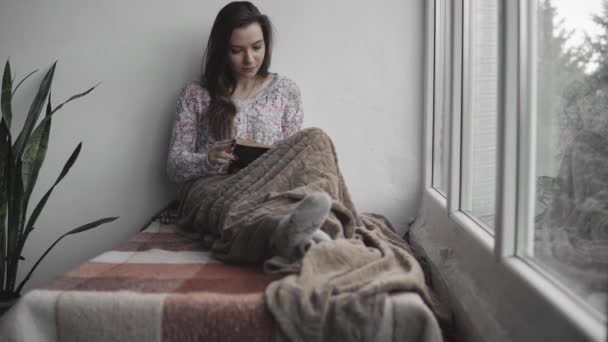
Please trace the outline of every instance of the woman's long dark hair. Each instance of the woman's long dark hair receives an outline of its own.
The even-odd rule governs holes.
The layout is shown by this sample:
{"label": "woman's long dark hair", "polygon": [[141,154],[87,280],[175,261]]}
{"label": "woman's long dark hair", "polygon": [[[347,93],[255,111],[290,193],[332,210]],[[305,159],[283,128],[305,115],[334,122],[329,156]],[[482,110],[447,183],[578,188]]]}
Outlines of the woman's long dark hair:
{"label": "woman's long dark hair", "polygon": [[253,23],[258,23],[262,29],[265,46],[265,56],[257,75],[264,77],[268,76],[268,70],[270,65],[272,48],[272,28],[270,20],[264,15],[251,3],[247,1],[236,1],[230,3],[221,9],[214,22],[207,45],[203,60],[202,85],[208,90],[211,97],[211,101],[207,114],[201,117],[207,118],[211,133],[216,140],[226,139],[231,137],[232,126],[237,110],[231,99],[231,95],[236,85],[236,80],[231,69],[228,56],[231,36],[234,29],[245,27]]}

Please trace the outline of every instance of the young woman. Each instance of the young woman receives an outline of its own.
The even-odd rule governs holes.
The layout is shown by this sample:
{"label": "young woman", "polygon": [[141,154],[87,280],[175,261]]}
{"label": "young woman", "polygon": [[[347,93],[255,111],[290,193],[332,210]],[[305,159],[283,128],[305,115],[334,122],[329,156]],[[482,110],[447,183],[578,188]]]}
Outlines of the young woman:
{"label": "young woman", "polygon": [[[317,340],[325,334],[345,341],[357,335],[356,340],[376,341],[386,296],[397,292],[416,291],[433,310],[440,312],[424,281],[422,270],[406,244],[385,222],[357,212],[340,171],[334,146],[328,135],[318,128],[302,129],[302,102],[298,86],[287,77],[269,72],[272,41],[270,21],[249,2],[232,2],[220,11],[212,27],[205,55],[202,81],[187,86],[179,98],[167,169],[172,180],[182,183],[178,225],[185,229],[198,231],[216,259],[226,262],[244,264],[263,264],[265,273],[296,273],[270,284],[264,291],[265,302],[284,335],[299,341]],[[227,174],[227,167],[234,158],[232,146],[235,136],[274,146],[247,166],[235,173]],[[435,327],[418,335],[433,340],[441,340],[440,332],[433,320],[423,319],[422,327]],[[341,324],[323,324],[330,312],[341,318]],[[367,319],[359,313],[368,313]]]}
{"label": "young woman", "polygon": [[231,153],[233,138],[249,139],[262,144],[271,144],[288,137],[300,130],[303,119],[302,102],[298,86],[287,77],[269,72],[272,50],[272,26],[267,16],[261,14],[255,6],[248,2],[232,2],[224,7],[217,15],[207,45],[201,82],[190,83],[183,91],[179,99],[168,163],[168,174],[173,181],[180,182],[192,180],[202,176],[225,174],[229,163],[235,158]]}
{"label": "young woman", "polygon": [[[178,102],[167,167],[170,178],[183,184],[180,199],[180,225],[200,232],[217,259],[239,263],[263,263],[267,271],[292,271],[310,246],[322,241],[340,238],[360,238],[357,230],[389,232],[386,225],[364,219],[358,214],[342,177],[332,140],[318,128],[301,129],[303,119],[302,100],[297,85],[285,76],[269,72],[272,46],[272,28],[269,19],[250,2],[231,2],[220,10],[213,25],[205,53],[202,80],[186,86]],[[227,168],[233,159],[233,139],[239,137],[275,146],[242,170],[228,175]],[[400,240],[395,234],[390,239]]]}
{"label": "young woman", "polygon": [[[342,176],[332,140],[318,128],[301,129],[303,117],[301,94],[295,83],[286,77],[269,71],[272,43],[272,31],[270,21],[249,2],[233,2],[221,9],[213,25],[205,54],[202,79],[185,87],[178,102],[167,168],[171,179],[182,184],[178,225],[185,229],[198,231],[216,259],[226,262],[244,264],[263,264],[265,273],[298,273],[300,278],[286,277],[268,286],[265,291],[266,303],[284,333],[294,340],[317,340],[325,329],[325,313],[332,312],[341,317],[352,317],[352,312],[386,312],[382,309],[385,296],[398,291],[417,291],[434,310],[435,306],[420,267],[404,241],[390,229],[385,221],[358,214]],[[235,173],[227,174],[227,168],[234,159],[231,139],[239,137],[274,146],[247,166]],[[351,336],[353,330],[361,331],[358,340],[376,340],[377,324],[361,325],[358,317],[350,323],[338,324],[328,336]]]}
{"label": "young woman", "polygon": [[[263,144],[273,144],[292,136],[301,129],[303,118],[302,102],[299,88],[294,82],[285,76],[269,72],[272,49],[272,26],[270,20],[248,1],[231,2],[219,11],[212,28],[204,57],[202,79],[185,87],[178,101],[167,167],[168,174],[171,180],[184,184],[186,197],[181,198],[181,224],[201,231],[210,244],[223,234],[225,223],[219,222],[212,228],[202,222],[191,219],[192,215],[209,210],[197,194],[197,189],[204,193],[206,199],[221,195],[211,190],[217,184],[228,184],[227,168],[235,158],[232,153],[235,138],[243,138]],[[331,199],[324,191],[316,191],[308,194],[298,207],[283,215],[281,228],[265,242],[272,241],[273,252],[257,259],[279,254],[283,257],[293,261],[296,252],[300,257],[312,242],[331,239],[319,229],[329,214]],[[267,250],[268,246],[261,241],[257,246],[248,248]],[[232,261],[252,262],[234,257]]]}

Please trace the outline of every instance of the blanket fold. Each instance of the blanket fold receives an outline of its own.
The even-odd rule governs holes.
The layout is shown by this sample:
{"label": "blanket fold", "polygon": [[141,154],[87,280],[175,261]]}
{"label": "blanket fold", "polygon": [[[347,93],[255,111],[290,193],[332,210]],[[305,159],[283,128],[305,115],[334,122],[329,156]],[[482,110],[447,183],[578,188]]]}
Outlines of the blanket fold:
{"label": "blanket fold", "polygon": [[[395,336],[399,334],[379,334],[390,298],[399,293],[416,292],[439,317],[442,311],[434,300],[424,281],[424,276],[408,245],[381,220],[357,212],[340,171],[333,142],[321,129],[311,128],[302,131],[282,141],[247,167],[232,175],[205,177],[192,182],[181,198],[180,214],[182,227],[198,230],[205,237],[213,237],[210,244],[214,257],[223,261],[244,264],[260,263],[272,261],[268,240],[280,221],[305,195],[316,192],[326,192],[332,199],[331,213],[320,228],[333,239],[313,245],[300,261],[272,264],[274,271],[291,274],[270,284],[265,291],[266,305],[281,329],[284,338],[291,341],[372,341],[381,336]],[[408,327],[408,336],[428,336],[423,340],[434,341],[442,339],[436,322],[432,315],[418,312],[412,315],[427,315],[425,320],[408,320],[408,322],[426,322]]]}

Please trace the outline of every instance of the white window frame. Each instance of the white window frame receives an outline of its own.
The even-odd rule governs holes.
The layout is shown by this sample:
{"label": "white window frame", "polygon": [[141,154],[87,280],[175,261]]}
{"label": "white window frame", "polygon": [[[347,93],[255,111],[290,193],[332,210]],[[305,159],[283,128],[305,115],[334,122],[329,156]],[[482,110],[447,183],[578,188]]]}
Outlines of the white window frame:
{"label": "white window frame", "polygon": [[[428,81],[434,91],[425,93],[432,98],[426,98],[427,103],[431,105],[432,112],[438,114],[433,116],[427,123],[431,126],[427,127],[432,131],[434,136],[436,120],[441,116],[448,112],[451,107],[449,93],[451,72],[438,73],[434,73],[434,70],[451,70],[451,65],[445,61],[451,56],[451,50],[448,46],[444,45],[445,38],[451,25],[451,16],[449,12],[449,3],[444,3],[448,6],[437,7],[437,12],[433,11],[433,21],[438,24],[433,27],[432,42],[427,42],[427,55],[433,55],[433,62],[426,64],[431,71],[427,71],[427,75],[433,75]],[[431,160],[431,169],[427,170],[431,176],[427,178],[428,182],[424,187],[431,187],[441,196],[446,200],[449,189],[449,182],[443,185],[446,189],[439,189],[436,185],[440,181],[434,178],[437,174],[441,178],[443,170],[433,171],[432,164],[434,162],[438,149],[436,149],[433,141],[428,147],[427,154]],[[449,126],[447,122],[444,125]],[[435,17],[439,19],[435,21]]]}
{"label": "white window frame", "polygon": [[[494,236],[490,235],[477,221],[460,210],[461,191],[461,159],[462,117],[470,106],[463,100],[463,93],[470,91],[467,76],[471,61],[467,49],[470,0],[428,0],[426,4],[427,24],[427,52],[424,155],[425,186],[420,214],[424,226],[411,232],[412,238],[422,246],[438,272],[452,291],[450,303],[457,314],[464,315],[479,327],[472,335],[483,340],[543,340],[602,341],[606,335],[606,320],[600,315],[594,315],[582,301],[572,294],[531,260],[519,255],[532,254],[528,242],[533,234],[533,228],[526,231],[521,227],[533,227],[535,183],[533,178],[535,163],[535,151],[528,142],[535,142],[535,97],[531,92],[535,87],[534,65],[528,62],[536,44],[534,36],[529,30],[534,26],[536,1],[518,0],[499,0],[499,98],[496,216]],[[450,154],[448,191],[447,198],[433,187],[433,119],[439,98],[450,99]],[[434,34],[440,29],[446,32],[442,23],[436,22],[436,12],[446,11],[446,3],[450,1],[451,37]],[[452,62],[442,70],[436,61],[435,49],[440,46],[451,48]],[[451,89],[441,89],[441,94],[435,94],[435,79],[450,76]],[[454,275],[454,262],[458,265],[458,275]]]}

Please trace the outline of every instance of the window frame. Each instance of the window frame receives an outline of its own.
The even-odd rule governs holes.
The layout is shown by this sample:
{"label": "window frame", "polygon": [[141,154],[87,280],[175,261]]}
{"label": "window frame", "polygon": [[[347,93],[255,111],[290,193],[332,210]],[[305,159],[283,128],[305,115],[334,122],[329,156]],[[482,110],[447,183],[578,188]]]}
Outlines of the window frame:
{"label": "window frame", "polygon": [[[451,106],[449,101],[448,84],[450,81],[451,72],[437,73],[434,70],[451,70],[451,65],[446,62],[451,55],[451,49],[444,44],[451,22],[452,16],[447,13],[449,9],[447,0],[436,0],[441,3],[437,6],[433,5],[432,20],[438,24],[432,27],[432,36],[433,40],[432,45],[427,43],[427,51],[428,55],[433,55],[433,61],[431,69],[427,71],[427,76],[431,74],[431,78],[427,82],[433,91],[426,94],[431,94],[432,98],[432,102],[427,102],[430,106],[432,118],[430,122],[430,129],[432,133],[432,141],[429,148],[431,165],[433,165],[436,159],[443,157],[437,155],[439,149],[443,148],[443,146],[435,146],[434,140],[437,123],[437,121],[443,119],[438,116],[444,116]],[[437,193],[447,199],[447,194],[449,191],[449,180],[446,180],[446,184],[440,184],[446,189],[440,189],[439,184],[444,179],[435,179],[437,175],[442,178],[443,170],[440,169],[436,170],[432,166],[430,170],[429,184]],[[449,121],[442,123],[449,128]],[[443,153],[449,153],[449,151],[443,151]],[[431,62],[427,64],[431,67]],[[440,19],[439,23],[436,19]]]}
{"label": "window frame", "polygon": [[[446,32],[444,23],[436,23],[437,13],[446,10],[446,0],[430,0],[426,2],[427,34],[426,44],[427,62],[426,73],[424,164],[424,188],[421,213],[424,224],[431,226],[425,233],[418,233],[423,249],[425,241],[439,242],[451,253],[429,251],[429,257],[447,283],[453,282],[455,289],[466,288],[466,281],[482,283],[492,290],[480,299],[467,299],[466,295],[456,305],[475,316],[474,307],[480,303],[490,306],[493,312],[485,317],[481,314],[471,319],[482,325],[484,320],[491,321],[496,329],[479,333],[480,337],[499,336],[503,333],[498,328],[507,330],[507,336],[516,336],[515,340],[563,337],[593,341],[599,341],[606,336],[606,319],[593,314],[576,298],[531,260],[521,255],[530,252],[531,244],[527,243],[534,232],[533,226],[535,183],[535,148],[530,148],[535,141],[535,96],[531,93],[536,83],[533,63],[529,62],[536,47],[535,35],[530,34],[530,29],[535,26],[537,1],[515,0],[499,0],[498,88],[496,209],[494,237],[475,220],[461,209],[461,170],[464,162],[461,157],[463,112],[470,108],[462,97],[471,89],[467,71],[471,63],[468,51],[469,17],[472,0],[453,0],[449,14],[450,36],[437,35],[437,31]],[[447,198],[433,186],[434,117],[437,109],[436,79],[439,73],[450,77],[451,89],[441,89],[443,99],[450,99],[449,140],[448,189]],[[458,263],[468,280],[452,278],[443,262],[448,254]],[[450,48],[453,59],[448,66],[437,63],[436,47]],[[516,290],[506,302],[496,299],[497,294],[509,294],[512,288]],[[535,321],[534,331],[526,324]],[[520,305],[521,312],[514,311],[513,307]],[[417,239],[415,229],[412,238]],[[444,236],[455,232],[453,237]]]}
{"label": "window frame", "polygon": [[[473,83],[471,75],[473,68],[473,61],[471,51],[471,14],[472,10],[471,1],[456,1],[459,7],[456,13],[460,13],[462,19],[458,23],[461,27],[454,28],[455,34],[461,33],[461,38],[455,38],[454,44],[460,45],[458,52],[462,57],[458,67],[453,73],[460,73],[452,77],[457,77],[462,81],[458,84],[454,84],[453,92],[455,96],[454,103],[459,104],[458,109],[453,111],[453,116],[460,118],[454,122],[453,132],[455,136],[452,142],[457,149],[454,153],[455,159],[453,166],[458,174],[454,174],[454,182],[459,181],[459,187],[454,189],[454,197],[458,197],[458,205],[450,209],[460,211],[492,237],[495,233],[494,229],[485,223],[472,212],[472,182],[470,177],[472,168],[472,127],[473,118],[471,102],[473,90]],[[499,90],[497,86],[497,97],[499,97]],[[496,209],[494,215],[496,218]]]}

